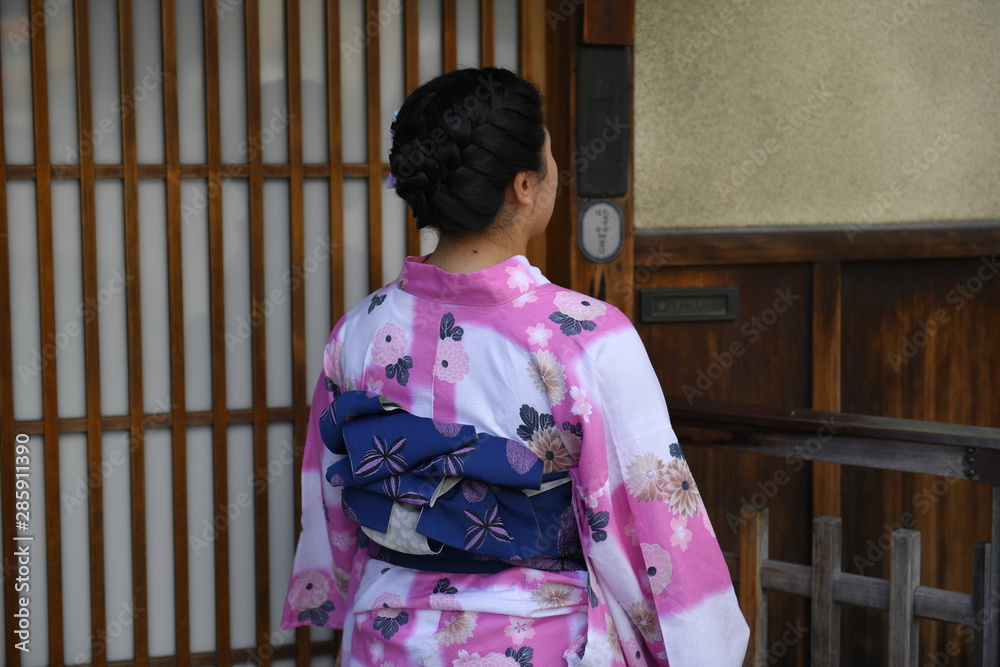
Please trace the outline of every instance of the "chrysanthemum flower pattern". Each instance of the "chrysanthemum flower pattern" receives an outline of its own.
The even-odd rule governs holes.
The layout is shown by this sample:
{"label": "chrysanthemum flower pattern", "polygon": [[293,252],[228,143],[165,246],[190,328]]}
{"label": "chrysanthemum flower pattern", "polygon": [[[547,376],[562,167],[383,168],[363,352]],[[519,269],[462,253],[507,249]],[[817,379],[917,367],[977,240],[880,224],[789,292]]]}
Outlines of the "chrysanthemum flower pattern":
{"label": "chrysanthemum flower pattern", "polygon": [[546,350],[541,350],[532,354],[530,362],[527,367],[529,375],[537,389],[545,391],[551,405],[555,406],[561,404],[566,392],[565,383],[566,377],[563,366],[552,353]]}

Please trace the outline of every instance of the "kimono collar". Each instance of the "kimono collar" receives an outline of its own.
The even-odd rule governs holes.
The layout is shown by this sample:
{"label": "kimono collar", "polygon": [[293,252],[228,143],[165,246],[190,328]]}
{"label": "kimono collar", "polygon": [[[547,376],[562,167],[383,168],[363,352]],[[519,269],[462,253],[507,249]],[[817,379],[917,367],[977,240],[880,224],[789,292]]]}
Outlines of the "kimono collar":
{"label": "kimono collar", "polygon": [[515,255],[493,266],[477,271],[465,273],[451,273],[424,262],[429,255],[419,256],[407,256],[396,283],[400,290],[412,295],[443,303],[478,305],[498,305],[510,302],[549,281],[524,255]]}

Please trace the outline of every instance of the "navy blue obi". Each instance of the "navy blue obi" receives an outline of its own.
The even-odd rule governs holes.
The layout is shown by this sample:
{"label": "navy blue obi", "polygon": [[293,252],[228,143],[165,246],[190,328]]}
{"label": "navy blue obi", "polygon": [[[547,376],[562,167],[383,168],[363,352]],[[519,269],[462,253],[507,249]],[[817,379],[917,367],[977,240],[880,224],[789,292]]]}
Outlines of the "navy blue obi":
{"label": "navy blue obi", "polygon": [[421,569],[458,572],[492,572],[515,564],[550,569],[582,569],[578,531],[572,506],[571,483],[566,471],[543,474],[544,462],[522,442],[477,431],[473,425],[451,424],[413,415],[383,396],[362,391],[342,392],[319,417],[319,431],[328,450],[344,457],[326,468],[325,476],[330,485],[343,487],[342,501],[346,516],[360,526],[359,541],[364,547],[365,537],[381,546],[383,560]]}

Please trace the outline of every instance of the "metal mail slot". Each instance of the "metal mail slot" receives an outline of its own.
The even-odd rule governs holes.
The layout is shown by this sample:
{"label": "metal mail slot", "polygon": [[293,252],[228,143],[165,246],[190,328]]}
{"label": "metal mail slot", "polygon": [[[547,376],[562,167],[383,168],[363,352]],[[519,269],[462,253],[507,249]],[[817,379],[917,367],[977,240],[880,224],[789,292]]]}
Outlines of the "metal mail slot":
{"label": "metal mail slot", "polygon": [[641,289],[641,307],[640,318],[642,322],[687,322],[735,320],[738,314],[738,288],[729,286],[719,287],[662,288]]}

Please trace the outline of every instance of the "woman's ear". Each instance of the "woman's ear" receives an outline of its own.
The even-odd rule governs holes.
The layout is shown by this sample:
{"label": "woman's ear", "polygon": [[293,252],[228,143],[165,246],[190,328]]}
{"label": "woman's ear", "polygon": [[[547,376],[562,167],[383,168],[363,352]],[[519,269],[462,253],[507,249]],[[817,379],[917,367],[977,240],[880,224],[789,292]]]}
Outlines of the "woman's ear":
{"label": "woman's ear", "polygon": [[519,206],[530,206],[534,204],[535,191],[534,184],[530,177],[530,172],[526,171],[517,172],[511,186],[513,193],[514,199]]}

